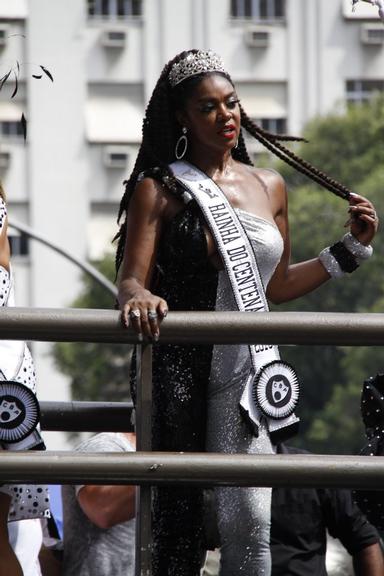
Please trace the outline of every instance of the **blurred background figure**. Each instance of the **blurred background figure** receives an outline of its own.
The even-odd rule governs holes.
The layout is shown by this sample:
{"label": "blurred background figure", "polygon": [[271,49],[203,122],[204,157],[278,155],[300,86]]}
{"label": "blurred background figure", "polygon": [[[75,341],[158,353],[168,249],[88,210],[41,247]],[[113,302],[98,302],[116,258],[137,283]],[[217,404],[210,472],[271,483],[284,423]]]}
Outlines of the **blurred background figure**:
{"label": "blurred background figure", "polygon": [[[103,486],[99,485],[75,486],[62,486],[64,523],[64,559],[63,576],[133,576],[135,556],[135,487],[124,485]],[[101,433],[80,444],[76,449],[80,452],[130,452],[135,450],[135,435],[131,433]]]}
{"label": "blurred background figure", "polygon": [[[327,533],[339,540],[352,558],[356,576],[380,576],[384,574],[384,561],[379,535],[375,527],[370,524],[359,508],[354,504],[351,491],[341,489],[287,488],[279,487],[272,490],[272,525],[271,530],[272,576],[326,576]],[[290,454],[307,453],[304,451],[281,444],[277,448],[277,453]],[[333,569],[337,571],[337,562]]]}

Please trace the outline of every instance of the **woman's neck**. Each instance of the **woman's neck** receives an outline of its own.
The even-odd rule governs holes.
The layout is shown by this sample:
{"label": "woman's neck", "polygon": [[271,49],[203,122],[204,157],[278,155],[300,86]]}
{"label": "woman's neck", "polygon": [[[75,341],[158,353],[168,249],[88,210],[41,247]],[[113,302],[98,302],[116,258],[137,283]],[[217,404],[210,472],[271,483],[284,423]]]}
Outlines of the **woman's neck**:
{"label": "woman's neck", "polygon": [[214,180],[229,177],[233,171],[234,163],[235,163],[230,152],[216,155],[211,153],[212,154],[202,155],[201,152],[194,154],[192,150],[187,159],[190,163],[194,165]]}

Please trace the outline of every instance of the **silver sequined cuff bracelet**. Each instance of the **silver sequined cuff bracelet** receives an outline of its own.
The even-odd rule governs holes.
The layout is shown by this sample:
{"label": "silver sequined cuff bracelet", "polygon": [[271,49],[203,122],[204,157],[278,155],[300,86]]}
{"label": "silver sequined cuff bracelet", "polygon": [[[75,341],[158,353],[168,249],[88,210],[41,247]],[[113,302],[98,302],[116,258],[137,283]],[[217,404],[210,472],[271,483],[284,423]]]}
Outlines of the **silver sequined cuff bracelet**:
{"label": "silver sequined cuff bracelet", "polygon": [[330,251],[330,247],[327,247],[321,251],[319,255],[319,259],[325,269],[329,274],[333,278],[342,278],[345,274],[337,261]]}
{"label": "silver sequined cuff bracelet", "polygon": [[344,245],[349,251],[353,256],[359,260],[363,260],[367,259],[371,257],[373,253],[373,249],[371,245],[366,246],[359,241],[354,235],[349,232],[343,236],[342,241]]}

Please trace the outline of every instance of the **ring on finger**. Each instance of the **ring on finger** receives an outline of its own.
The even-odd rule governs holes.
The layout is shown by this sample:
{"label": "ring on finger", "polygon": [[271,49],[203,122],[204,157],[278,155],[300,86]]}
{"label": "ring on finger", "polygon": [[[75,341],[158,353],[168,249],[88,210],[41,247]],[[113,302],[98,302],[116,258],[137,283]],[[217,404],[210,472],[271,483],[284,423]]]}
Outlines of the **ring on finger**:
{"label": "ring on finger", "polygon": [[148,319],[151,321],[153,321],[157,319],[158,315],[155,309],[149,309],[148,312]]}
{"label": "ring on finger", "polygon": [[141,313],[139,309],[134,309],[132,310],[131,310],[129,315],[130,315],[131,318],[136,319],[134,318],[139,319],[141,317]]}

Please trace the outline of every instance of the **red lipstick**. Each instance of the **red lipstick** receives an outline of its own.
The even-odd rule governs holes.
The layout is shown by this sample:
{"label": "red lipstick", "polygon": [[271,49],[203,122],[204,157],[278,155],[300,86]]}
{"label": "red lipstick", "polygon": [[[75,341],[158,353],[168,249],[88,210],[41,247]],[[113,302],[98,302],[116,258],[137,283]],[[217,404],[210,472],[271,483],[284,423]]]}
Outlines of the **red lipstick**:
{"label": "red lipstick", "polygon": [[236,134],[236,129],[235,125],[231,124],[228,124],[218,131],[218,133],[228,139],[232,139]]}

